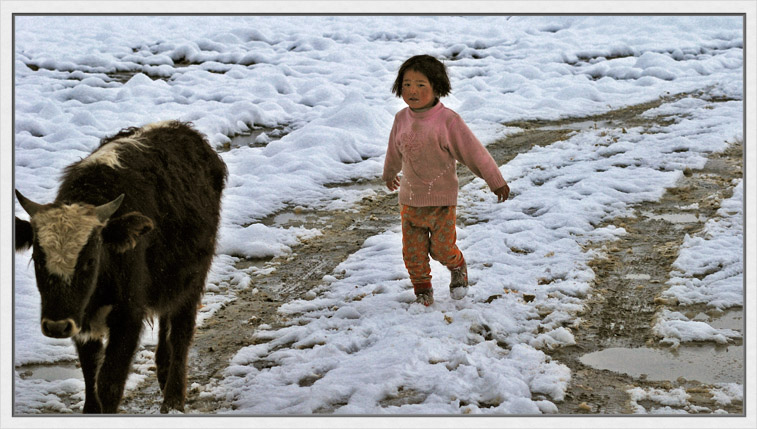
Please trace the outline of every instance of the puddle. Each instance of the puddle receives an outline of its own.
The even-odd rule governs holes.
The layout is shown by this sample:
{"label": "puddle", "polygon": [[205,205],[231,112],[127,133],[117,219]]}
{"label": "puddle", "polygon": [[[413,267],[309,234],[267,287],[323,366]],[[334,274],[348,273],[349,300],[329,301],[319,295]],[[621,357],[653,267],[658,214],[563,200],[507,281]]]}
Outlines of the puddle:
{"label": "puddle", "polygon": [[[296,210],[290,211],[282,212],[273,216],[272,223],[268,226],[287,227],[305,227],[311,229],[323,224],[327,221],[326,216],[319,212],[308,212]],[[267,221],[262,223],[267,224]]]}
{"label": "puddle", "polygon": [[650,219],[655,220],[663,220],[673,224],[678,224],[697,223],[705,221],[695,213],[668,213],[657,215],[650,212],[642,212],[642,215]]}
{"label": "puddle", "polygon": [[304,214],[292,212],[285,212],[274,216],[273,221],[273,225],[278,226],[282,226],[295,223],[299,224],[303,224],[308,221],[308,216]]}
{"label": "puddle", "polygon": [[743,311],[732,311],[718,317],[713,320],[708,316],[702,313],[704,317],[708,318],[703,320],[710,324],[713,328],[720,329],[729,329],[743,333],[744,326]]}
{"label": "puddle", "polygon": [[584,121],[555,125],[546,126],[538,127],[539,130],[545,130],[550,131],[563,130],[567,129],[581,131],[601,129],[613,127],[617,126],[611,121],[596,121],[590,120],[588,121]]}
{"label": "puddle", "polygon": [[327,214],[320,211],[316,211],[306,210],[299,206],[292,209],[287,209],[268,216],[260,220],[261,224],[271,227],[287,228],[294,227],[316,228],[327,222]]}
{"label": "puddle", "polygon": [[663,381],[676,380],[681,377],[687,380],[695,380],[705,384],[724,383],[744,383],[744,369],[743,365],[744,353],[743,346],[718,346],[708,344],[704,345],[682,345],[675,351],[666,349],[644,348],[610,348],[585,355],[579,360],[583,363],[597,369],[608,370],[629,375],[635,378],[644,378],[655,381]]}
{"label": "puddle", "polygon": [[62,363],[64,364],[46,365],[31,365],[18,368],[18,370],[22,379],[40,379],[49,381],[53,381],[73,379],[83,380],[83,376],[81,370],[73,363]]}
{"label": "puddle", "polygon": [[647,274],[640,274],[630,273],[632,274],[627,274],[624,278],[628,280],[651,280],[651,276]]}
{"label": "puddle", "polygon": [[235,266],[237,269],[244,270],[250,269],[253,273],[263,272],[270,269],[269,264],[272,258],[247,258],[236,262]]}
{"label": "puddle", "polygon": [[[718,345],[710,343],[701,343],[697,344],[683,344],[676,350],[664,348],[610,348],[585,355],[580,358],[581,362],[597,369],[608,370],[629,375],[635,378],[640,378],[644,375],[647,380],[662,381],[676,380],[680,377],[705,383],[744,383],[744,349],[742,345]],[[743,332],[743,309],[710,315],[702,312],[693,315],[692,320],[705,322],[717,329],[728,329]]]}

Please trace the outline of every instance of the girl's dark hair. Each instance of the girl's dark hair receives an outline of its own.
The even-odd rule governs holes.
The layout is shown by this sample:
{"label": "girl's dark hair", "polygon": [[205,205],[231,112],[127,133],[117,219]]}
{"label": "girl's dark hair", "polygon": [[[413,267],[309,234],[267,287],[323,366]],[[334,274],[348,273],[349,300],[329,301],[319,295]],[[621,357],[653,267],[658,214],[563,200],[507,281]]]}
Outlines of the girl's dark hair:
{"label": "girl's dark hair", "polygon": [[411,70],[424,74],[428,79],[435,93],[439,98],[448,95],[451,91],[451,85],[447,73],[445,65],[437,59],[429,55],[418,55],[410,58],[403,63],[400,68],[396,79],[393,86],[392,91],[397,97],[401,97],[403,78],[406,71]]}

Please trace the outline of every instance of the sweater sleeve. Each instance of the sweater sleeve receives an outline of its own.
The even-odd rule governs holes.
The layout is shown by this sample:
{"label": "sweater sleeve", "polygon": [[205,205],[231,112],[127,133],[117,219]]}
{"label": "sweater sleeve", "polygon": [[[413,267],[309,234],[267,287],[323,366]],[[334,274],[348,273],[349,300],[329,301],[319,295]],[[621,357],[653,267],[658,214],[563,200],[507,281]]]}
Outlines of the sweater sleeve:
{"label": "sweater sleeve", "polygon": [[396,116],[390,133],[382,177],[384,181],[388,181],[394,179],[401,170],[402,166],[402,156],[399,150],[396,136],[397,124],[397,119]]}
{"label": "sweater sleeve", "polygon": [[467,167],[478,177],[484,179],[492,191],[499,189],[507,183],[501,173],[496,163],[491,155],[475,136],[459,115],[455,114],[447,123],[448,148],[453,157]]}

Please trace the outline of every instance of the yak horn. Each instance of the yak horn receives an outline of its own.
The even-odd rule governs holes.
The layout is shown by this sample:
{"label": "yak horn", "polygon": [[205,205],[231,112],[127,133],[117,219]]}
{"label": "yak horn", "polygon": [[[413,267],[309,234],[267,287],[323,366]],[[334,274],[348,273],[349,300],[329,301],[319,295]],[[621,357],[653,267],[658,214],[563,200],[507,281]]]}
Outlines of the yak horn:
{"label": "yak horn", "polygon": [[121,204],[124,198],[124,194],[122,194],[118,197],[110,202],[97,207],[95,209],[98,219],[102,222],[106,221],[117,211]]}
{"label": "yak horn", "polygon": [[14,190],[19,203],[31,218],[32,217],[39,212],[43,205],[34,202],[24,197],[18,190]]}

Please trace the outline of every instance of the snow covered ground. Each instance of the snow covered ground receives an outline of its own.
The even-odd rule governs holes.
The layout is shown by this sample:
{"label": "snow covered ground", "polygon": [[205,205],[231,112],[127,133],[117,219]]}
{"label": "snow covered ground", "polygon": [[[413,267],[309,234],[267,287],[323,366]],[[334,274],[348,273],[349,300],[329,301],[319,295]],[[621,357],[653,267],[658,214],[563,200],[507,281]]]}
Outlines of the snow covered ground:
{"label": "snow covered ground", "polygon": [[[571,328],[594,279],[583,244],[621,239],[624,229],[596,226],[612,218],[628,215],[632,204],[658,199],[688,169],[702,168],[708,154],[725,150],[727,144],[743,138],[743,32],[741,16],[470,16],[466,17],[400,16],[121,16],[16,16],[14,49],[15,185],[30,199],[46,203],[54,198],[61,169],[96,148],[99,139],[125,127],[166,119],[190,120],[218,147],[255,127],[270,130],[257,138],[265,147],[240,147],[221,154],[231,173],[224,199],[219,251],[211,273],[202,321],[250,280],[233,269],[235,258],[286,255],[299,240],[322,233],[313,229],[269,227],[256,222],[286,207],[343,208],[373,191],[345,191],[323,185],[379,176],[393,115],[404,105],[389,92],[398,66],[409,56],[426,52],[446,61],[454,92],[442,102],[459,112],[484,144],[519,130],[499,125],[505,121],[585,116],[681,93],[705,92],[664,106],[675,122],[650,134],[634,128],[611,136],[589,129],[558,143],[522,154],[500,169],[512,188],[512,199],[501,205],[480,179],[461,189],[459,210],[478,222],[457,232],[474,286],[466,299],[452,302],[444,286],[449,276],[439,264],[433,265],[437,302],[429,309],[416,305],[402,261],[400,226],[372,237],[322,282],[315,299],[289,302],[280,309],[293,323],[281,330],[263,329],[256,335],[272,341],[241,349],[225,371],[223,381],[202,394],[231,400],[236,408],[219,413],[290,415],[326,411],[338,414],[554,414],[572,374],[565,365],[551,360],[543,351],[574,342]],[[687,239],[670,280],[672,296],[718,307],[743,305],[743,184],[738,184],[734,198],[723,204],[723,216],[708,223],[706,236]],[[75,360],[72,343],[43,337],[38,327],[39,300],[28,252],[15,257],[14,300],[15,366]],[[83,392],[83,382],[75,377],[62,381],[25,380],[15,371],[16,413],[33,414],[43,408],[71,412],[54,392]],[[671,342],[732,335],[666,314],[657,326]],[[152,356],[142,351],[128,387],[137,390]],[[402,392],[418,396],[411,404],[391,405],[384,400]],[[251,364],[260,358],[273,364],[262,371]],[[15,215],[28,218],[16,203]],[[148,330],[144,344],[156,341]],[[283,138],[269,131],[283,130]]]}

